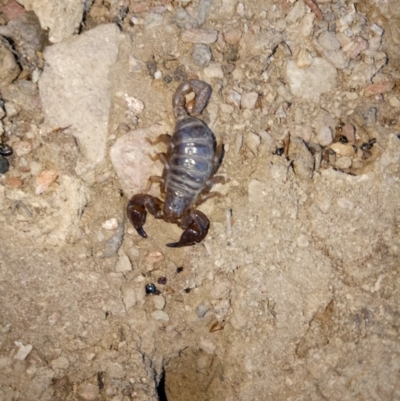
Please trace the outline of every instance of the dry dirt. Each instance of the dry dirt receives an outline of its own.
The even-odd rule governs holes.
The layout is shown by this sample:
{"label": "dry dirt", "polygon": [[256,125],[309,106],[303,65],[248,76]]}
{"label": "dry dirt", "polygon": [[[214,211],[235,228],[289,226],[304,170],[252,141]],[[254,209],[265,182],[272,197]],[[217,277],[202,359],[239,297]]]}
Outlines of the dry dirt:
{"label": "dry dirt", "polygon": [[[235,1],[224,0],[100,2],[96,0],[87,11],[79,36],[108,23],[118,22],[118,56],[107,71],[110,104],[104,140],[104,157],[88,163],[77,123],[85,124],[85,110],[72,116],[68,108],[65,121],[50,120],[45,100],[46,62],[20,68],[28,73],[17,80],[32,82],[33,71],[45,69],[38,82],[44,110],[33,108],[36,92],[29,96],[29,108],[18,103],[17,96],[2,88],[4,141],[15,147],[8,172],[0,177],[0,400],[163,400],[173,401],[342,400],[400,400],[400,343],[399,339],[400,289],[400,141],[399,44],[400,8],[395,1],[317,1],[325,19],[319,20],[302,0]],[[211,83],[214,92],[203,118],[227,148],[220,171],[230,180],[217,188],[224,196],[208,200],[201,208],[211,220],[210,232],[201,245],[171,250],[164,245],[179,238],[181,229],[148,216],[146,227],[149,239],[141,239],[123,216],[128,199],[137,189],[121,179],[124,168],[111,161],[110,151],[120,137],[144,146],[141,135],[157,136],[154,132],[173,131],[172,95],[181,81],[195,77]],[[197,28],[218,31],[218,40],[205,45],[212,53],[211,65],[193,63],[193,43],[181,40],[182,31]],[[341,32],[352,40],[362,37],[370,46],[351,56],[328,35]],[[296,88],[303,70],[295,62],[329,64],[303,82],[316,88]],[[42,192],[37,190],[40,172],[57,171],[57,177]],[[143,186],[154,167],[132,161]],[[136,114],[126,101],[125,94],[144,102],[144,111]],[[70,106],[61,89],[51,102]],[[243,98],[240,109],[229,99],[233,89]],[[145,295],[145,285],[155,283],[160,295]],[[98,63],[82,74],[96,79]],[[344,140],[343,128],[356,131],[353,145],[350,132]],[[106,227],[114,217],[120,226]],[[119,158],[133,150],[122,149]],[[31,144],[25,152],[21,143]]]}

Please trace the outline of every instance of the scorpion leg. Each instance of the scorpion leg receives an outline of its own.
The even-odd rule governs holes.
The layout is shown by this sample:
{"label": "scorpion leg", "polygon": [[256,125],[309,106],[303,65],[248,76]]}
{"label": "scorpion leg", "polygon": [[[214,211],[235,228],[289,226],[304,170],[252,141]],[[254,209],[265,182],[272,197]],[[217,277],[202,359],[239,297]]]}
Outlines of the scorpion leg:
{"label": "scorpion leg", "polygon": [[157,182],[160,186],[161,193],[162,192],[164,192],[165,184],[165,180],[163,177],[157,176],[150,176],[147,183],[145,190],[145,192],[149,192],[153,184],[157,184]]}
{"label": "scorpion leg", "polygon": [[209,221],[206,215],[200,211],[196,210],[190,210],[186,215],[182,221],[178,226],[184,230],[179,241],[180,242],[171,243],[167,244],[168,247],[172,247],[174,248],[179,247],[190,246],[200,242],[205,238],[208,232],[209,226]]}
{"label": "scorpion leg", "polygon": [[209,99],[211,97],[212,89],[210,85],[204,81],[192,79],[184,82],[178,87],[173,97],[173,107],[175,119],[181,116],[187,114],[186,107],[186,100],[185,95],[194,92],[195,96],[193,108],[190,114],[195,115],[200,115],[203,110],[206,106]]}
{"label": "scorpion leg", "polygon": [[167,134],[161,134],[154,140],[147,138],[146,139],[150,144],[154,146],[160,143],[163,143],[168,146],[171,144],[172,139],[171,135]]}
{"label": "scorpion leg", "polygon": [[142,194],[137,194],[132,197],[129,201],[127,207],[127,214],[130,221],[140,236],[147,239],[147,235],[143,228],[144,223],[145,224],[147,212],[151,213],[155,218],[162,218],[163,204],[160,200],[150,195]]}

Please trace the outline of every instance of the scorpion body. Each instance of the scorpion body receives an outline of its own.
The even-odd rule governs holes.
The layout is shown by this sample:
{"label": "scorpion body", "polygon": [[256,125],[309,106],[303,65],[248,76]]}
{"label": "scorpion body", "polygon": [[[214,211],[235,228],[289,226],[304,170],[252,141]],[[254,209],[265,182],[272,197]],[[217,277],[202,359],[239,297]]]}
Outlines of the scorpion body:
{"label": "scorpion body", "polygon": [[[224,151],[222,144],[217,146],[216,138],[210,128],[201,120],[194,116],[200,114],[205,107],[211,94],[211,87],[207,83],[197,80],[189,80],[179,86],[173,97],[174,114],[177,121],[173,135],[161,135],[154,141],[150,141],[153,145],[162,142],[168,145],[167,153],[158,153],[153,160],[160,160],[165,166],[161,177],[154,176],[149,178],[148,190],[153,183],[159,183],[161,192],[165,199],[164,203],[159,199],[147,194],[134,195],[128,203],[127,210],[128,217],[137,231],[144,238],[148,237],[143,228],[148,211],[158,219],[177,224],[184,230],[179,242],[166,244],[170,247],[179,247],[192,245],[201,241],[207,234],[209,226],[209,220],[203,213],[194,209],[207,199],[220,194],[211,191],[213,184],[226,181],[222,176],[214,176],[222,161]],[[192,106],[187,105],[185,95],[193,91],[196,95]]]}

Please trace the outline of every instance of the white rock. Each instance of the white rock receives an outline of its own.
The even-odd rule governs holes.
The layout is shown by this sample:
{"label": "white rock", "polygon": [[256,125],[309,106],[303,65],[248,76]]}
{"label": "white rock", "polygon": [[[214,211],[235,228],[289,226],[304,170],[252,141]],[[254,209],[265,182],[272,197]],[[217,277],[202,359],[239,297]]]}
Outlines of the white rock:
{"label": "white rock", "polygon": [[39,82],[39,88],[45,116],[46,124],[53,127],[65,127],[70,125],[74,127],[74,135],[79,141],[84,158],[78,161],[77,174],[84,174],[91,170],[105,158],[109,111],[111,102],[110,95],[111,82],[110,77],[111,66],[115,63],[118,54],[119,40],[119,31],[116,25],[112,24],[101,25],[74,38],[68,42],[60,43],[46,48],[44,52],[45,66]]}
{"label": "white rock", "polygon": [[19,0],[19,3],[23,5],[28,10],[33,10],[39,18],[42,29],[49,29],[49,40],[53,43],[57,43],[73,35],[80,26],[84,9],[85,0],[69,0],[68,2],[64,2],[57,0]]}
{"label": "white rock", "polygon": [[16,341],[14,343],[18,348],[18,350],[14,357],[14,359],[21,360],[21,361],[26,359],[26,358],[32,350],[33,348],[34,347],[30,344],[26,345],[26,346],[21,343],[22,342]]}
{"label": "white rock", "polygon": [[317,137],[317,141],[319,145],[323,146],[327,146],[332,143],[333,139],[333,132],[330,126],[323,126],[318,130]]}
{"label": "white rock", "polygon": [[308,50],[304,49],[301,49],[297,58],[296,63],[298,68],[307,68],[312,64],[313,60],[313,58]]}
{"label": "white rock", "polygon": [[112,218],[108,220],[107,220],[102,223],[102,227],[107,230],[115,230],[118,226],[118,220],[116,218]]}
{"label": "white rock", "polygon": [[161,321],[169,321],[169,316],[166,312],[159,310],[155,310],[157,311],[152,312],[151,317],[152,315],[153,319]]}
{"label": "white rock", "polygon": [[161,295],[155,295],[152,297],[154,305],[157,310],[163,310],[165,306],[166,302],[165,298]]}
{"label": "white rock", "polygon": [[124,96],[128,109],[135,115],[137,115],[141,113],[144,109],[144,102],[132,96],[128,96],[126,93]]}
{"label": "white rock", "polygon": [[224,78],[224,74],[221,65],[217,63],[211,63],[205,68],[204,69],[204,74],[207,78],[211,79],[215,78],[222,79]]}
{"label": "white rock", "polygon": [[319,96],[328,91],[335,85],[337,73],[336,69],[327,61],[321,58],[315,58],[311,66],[306,69],[301,69],[297,67],[296,62],[292,60],[288,61],[286,72],[292,94],[306,100],[311,100],[317,102],[319,101]]}
{"label": "white rock", "polygon": [[245,109],[254,109],[257,103],[258,97],[259,96],[258,93],[254,92],[250,92],[242,95],[241,100],[241,107]]}
{"label": "white rock", "polygon": [[241,101],[241,94],[238,92],[232,89],[227,93],[226,98],[227,103],[233,106],[237,109],[240,109]]}
{"label": "white rock", "polygon": [[327,31],[323,31],[319,36],[318,38],[318,42],[321,46],[327,50],[339,50],[340,48],[340,44],[338,40],[333,33]]}

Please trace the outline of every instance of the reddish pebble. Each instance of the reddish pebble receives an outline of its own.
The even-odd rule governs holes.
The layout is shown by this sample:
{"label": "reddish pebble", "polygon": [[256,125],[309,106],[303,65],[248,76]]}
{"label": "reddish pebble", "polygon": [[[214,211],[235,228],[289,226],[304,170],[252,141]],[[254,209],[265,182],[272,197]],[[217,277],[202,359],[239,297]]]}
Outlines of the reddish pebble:
{"label": "reddish pebble", "polygon": [[210,44],[216,42],[216,41],[218,37],[218,31],[213,29],[190,29],[182,32],[182,36],[181,37],[184,42],[199,43]]}
{"label": "reddish pebble", "polygon": [[21,14],[25,12],[25,9],[19,4],[15,1],[11,0],[5,5],[0,8],[0,10],[5,16],[8,22],[16,18]]}
{"label": "reddish pebble", "polygon": [[159,277],[157,281],[159,283],[157,284],[165,285],[167,282],[167,278],[165,277]]}
{"label": "reddish pebble", "polygon": [[345,124],[342,128],[342,135],[346,137],[349,143],[353,145],[356,141],[355,132],[355,127],[351,124]]}
{"label": "reddish pebble", "polygon": [[384,82],[382,82],[369,85],[365,88],[365,95],[368,96],[375,95],[388,92],[393,89],[394,85],[395,85],[394,82],[388,81]]}
{"label": "reddish pebble", "polygon": [[36,187],[35,192],[36,194],[40,194],[46,191],[53,182],[57,179],[58,175],[58,173],[54,171],[49,170],[45,170],[40,173],[36,180]]}
{"label": "reddish pebble", "polygon": [[144,2],[132,3],[131,3],[130,7],[130,11],[133,13],[142,13],[148,11],[150,7],[150,4],[146,1],[142,1]]}
{"label": "reddish pebble", "polygon": [[13,176],[6,176],[5,183],[7,186],[13,189],[14,189],[18,188],[22,186],[22,182],[21,178]]}
{"label": "reddish pebble", "polygon": [[242,36],[242,32],[238,29],[234,29],[226,32],[223,34],[224,39],[227,43],[232,45],[237,44],[240,40]]}

